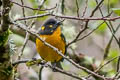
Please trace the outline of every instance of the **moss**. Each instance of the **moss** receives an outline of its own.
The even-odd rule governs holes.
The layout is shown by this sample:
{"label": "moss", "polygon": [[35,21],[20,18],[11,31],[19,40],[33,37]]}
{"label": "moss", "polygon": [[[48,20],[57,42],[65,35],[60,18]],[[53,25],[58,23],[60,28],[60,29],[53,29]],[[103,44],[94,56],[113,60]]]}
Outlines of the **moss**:
{"label": "moss", "polygon": [[13,67],[9,65],[10,66],[2,65],[4,64],[0,65],[0,80],[13,80]]}
{"label": "moss", "polygon": [[9,29],[8,30],[0,34],[0,46],[4,46],[8,39],[9,34],[11,33]]}

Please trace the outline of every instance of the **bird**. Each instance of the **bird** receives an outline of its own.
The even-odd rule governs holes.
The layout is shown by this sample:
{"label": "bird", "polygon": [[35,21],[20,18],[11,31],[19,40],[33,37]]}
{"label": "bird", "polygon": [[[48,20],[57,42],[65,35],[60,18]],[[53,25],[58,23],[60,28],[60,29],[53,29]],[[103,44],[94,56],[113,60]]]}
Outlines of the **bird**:
{"label": "bird", "polygon": [[[40,28],[38,32],[39,35],[41,39],[48,43],[56,48],[64,55],[66,54],[66,40],[61,30],[61,23],[62,25],[61,21],[56,20],[58,19],[51,18],[47,20],[46,20]],[[60,55],[54,50],[46,45],[40,40],[37,38],[36,39],[36,47],[37,51],[42,59],[48,62],[55,63],[59,62],[63,60],[63,57]]]}

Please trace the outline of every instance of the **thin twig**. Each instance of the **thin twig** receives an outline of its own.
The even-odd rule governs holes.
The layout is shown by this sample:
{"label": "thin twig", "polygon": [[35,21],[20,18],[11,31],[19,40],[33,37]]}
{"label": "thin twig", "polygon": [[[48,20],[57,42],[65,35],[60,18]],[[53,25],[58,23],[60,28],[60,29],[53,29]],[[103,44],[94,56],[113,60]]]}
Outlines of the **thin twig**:
{"label": "thin twig", "polygon": [[42,71],[44,68],[44,66],[41,66],[39,72],[39,80],[42,80]]}
{"label": "thin twig", "polygon": [[[20,54],[18,56],[18,60],[20,60],[23,54],[23,52],[28,41],[28,37],[29,37],[28,33],[26,31],[26,35],[23,46],[22,46]],[[22,11],[24,19],[26,17],[25,12],[24,6],[23,8],[22,6]],[[26,19],[24,22],[27,27],[27,24]],[[24,4],[23,0],[21,0],[22,5],[24,5]]]}
{"label": "thin twig", "polygon": [[89,17],[83,18],[85,17],[78,17],[80,18],[73,16],[67,16],[61,15],[63,16],[53,14],[51,13],[47,13],[39,15],[30,16],[23,18],[19,18],[14,21],[16,21],[27,20],[35,18],[39,18],[45,16],[53,16],[66,19],[70,19],[77,20],[85,21],[92,20],[90,21],[94,20],[92,21],[97,20],[101,20],[110,21],[114,21],[120,19],[120,16],[114,17],[108,17],[110,18],[106,17],[96,17],[98,18],[94,17]]}
{"label": "thin twig", "polygon": [[26,32],[26,36],[22,47],[21,50],[21,51],[18,56],[18,60],[20,60],[23,54],[23,52],[27,43],[29,39],[29,34],[30,33]]}
{"label": "thin twig", "polygon": [[94,29],[86,35],[77,40],[77,41],[82,40],[91,34],[101,26],[104,22],[103,22],[99,25],[98,26],[98,27]]}
{"label": "thin twig", "polygon": [[64,10],[65,12],[64,8],[65,10],[65,3],[64,5],[65,1],[66,0],[62,0],[61,3],[61,13],[64,14]]}
{"label": "thin twig", "polygon": [[76,0],[76,4],[77,10],[77,17],[79,17],[79,7],[78,0]]}
{"label": "thin twig", "polygon": [[48,0],[41,0],[40,4],[38,5],[39,7],[40,10],[43,6],[43,4]]}
{"label": "thin twig", "polygon": [[[118,56],[116,57],[115,57],[109,60],[98,68],[93,72],[98,72],[100,70],[108,64],[114,60],[120,57]],[[90,74],[85,78],[87,79],[92,75]]]}
{"label": "thin twig", "polygon": [[84,17],[87,9],[88,7],[88,0],[86,0],[85,4],[85,8],[83,12],[82,17]]}
{"label": "thin twig", "polygon": [[[44,66],[45,65],[45,67],[48,67],[51,68],[53,70],[57,71],[57,72],[63,73],[63,74],[73,77],[73,78],[79,79],[79,80],[87,80],[85,78],[82,78],[82,77],[78,77],[79,76],[71,72],[65,71],[57,67],[54,66],[54,67],[51,65],[50,64],[47,64],[47,63],[45,64],[41,62],[41,63],[38,63]],[[33,59],[31,60],[31,59],[19,60],[13,63],[13,66],[17,65],[17,64],[26,63],[30,61],[37,61],[37,59]],[[43,65],[44,64],[44,65]],[[43,68],[43,67],[42,68]]]}
{"label": "thin twig", "polygon": [[119,41],[110,27],[106,21],[108,27],[112,34],[117,43],[120,49]]}
{"label": "thin twig", "polygon": [[[109,52],[110,47],[113,39],[113,35],[112,35],[106,47],[104,52],[105,54],[104,53],[104,58],[108,56],[107,55]],[[114,34],[119,30],[120,26],[120,24],[119,24],[114,32]]]}
{"label": "thin twig", "polygon": [[21,7],[22,7],[32,10],[33,10],[37,11],[35,10],[40,11],[46,11],[55,9],[57,7],[57,3],[54,7],[48,9],[44,9],[34,8],[23,5],[20,4],[11,0],[11,2]]}
{"label": "thin twig", "polygon": [[117,66],[117,71],[116,69],[117,73],[119,71],[120,61],[120,56],[118,59]]}
{"label": "thin twig", "polygon": [[[22,7],[22,11],[24,19],[26,17],[25,13],[25,9],[26,8]],[[23,0],[21,0],[22,5],[24,5],[24,4]],[[26,26],[26,20],[24,21],[25,23]]]}
{"label": "thin twig", "polygon": [[96,71],[95,69],[95,72],[99,71],[101,69],[114,60],[120,57],[120,56],[116,56],[118,57],[115,57],[111,59],[104,64],[100,66]]}
{"label": "thin twig", "polygon": [[[72,44],[76,42],[80,35],[86,30],[87,30],[87,25],[88,27],[89,20],[87,20],[85,24],[85,27],[79,32],[75,38],[76,39],[73,39],[69,44],[68,42],[67,47]],[[104,0],[101,0],[101,1],[95,8],[92,12],[90,16],[89,17],[95,16],[94,15],[95,11],[97,10]]]}
{"label": "thin twig", "polygon": [[[108,22],[112,25],[109,25],[104,19],[104,21],[108,27],[112,34],[118,45],[120,47],[118,39],[116,37],[114,32],[116,31],[114,30],[113,26],[110,21]],[[99,6],[99,10],[100,12],[102,17],[104,17],[103,13],[100,7]],[[96,0],[97,5],[98,3],[98,1]]]}
{"label": "thin twig", "polygon": [[113,80],[119,80],[120,76],[120,72],[119,70],[113,78]]}
{"label": "thin twig", "polygon": [[87,80],[85,78],[79,77],[74,74],[72,74],[72,72],[65,71],[57,67],[54,67],[48,64],[48,66],[52,69],[56,71],[64,74],[72,77],[80,80]]}
{"label": "thin twig", "polygon": [[18,21],[31,19],[35,18],[39,18],[44,16],[48,16],[52,14],[50,13],[46,13],[44,14],[38,15],[26,17],[24,18],[19,18],[14,21],[14,22]]}
{"label": "thin twig", "polygon": [[[113,34],[112,31],[108,23],[104,20],[104,21],[107,25],[113,35],[113,37],[117,38],[114,36],[114,32]],[[103,18],[104,16],[100,7],[99,8],[100,12],[102,16]],[[99,70],[105,65],[101,65],[103,66],[99,68],[94,72],[100,71]],[[91,74],[87,77],[87,78],[91,76]],[[98,1],[96,0],[97,5],[98,3]]]}
{"label": "thin twig", "polygon": [[92,17],[96,11],[100,6],[103,2],[105,0],[102,0],[98,3],[100,4],[97,4],[96,8],[93,10],[91,15],[89,16]]}
{"label": "thin twig", "polygon": [[[21,49],[21,53],[19,54],[18,59],[20,59],[23,54],[23,52],[28,41],[29,40],[30,34],[28,32],[26,32],[26,37],[25,37],[24,43]],[[33,26],[34,22],[36,19],[33,19],[31,23],[28,27],[30,29]],[[41,7],[42,7],[46,0],[41,1],[40,5],[39,5],[39,9],[41,9]],[[22,9],[23,10],[23,16],[25,17],[25,11],[24,11],[24,7]],[[23,6],[24,5],[23,0],[21,0]],[[27,26],[26,22],[25,22],[25,25]],[[38,14],[38,11],[35,13]],[[27,21],[25,20],[25,21]]]}
{"label": "thin twig", "polygon": [[[94,71],[97,72],[101,69],[106,65],[108,64],[119,57],[118,55],[117,57],[113,58],[105,63],[105,64],[102,65],[97,69]],[[105,47],[108,49],[105,49],[105,53],[109,53],[109,48],[111,44],[113,37],[112,35],[111,38],[107,46],[109,47]],[[114,33],[116,33],[120,27],[120,24],[119,24]],[[90,75],[85,78],[89,78],[91,75],[90,73]]]}
{"label": "thin twig", "polygon": [[87,28],[85,26],[77,35],[75,38],[76,39],[74,39],[69,43],[65,46],[67,47],[72,44],[76,42],[79,37]]}
{"label": "thin twig", "polygon": [[31,59],[25,59],[23,60],[18,60],[12,63],[13,66],[18,65],[16,64],[26,63],[30,61],[35,61]]}

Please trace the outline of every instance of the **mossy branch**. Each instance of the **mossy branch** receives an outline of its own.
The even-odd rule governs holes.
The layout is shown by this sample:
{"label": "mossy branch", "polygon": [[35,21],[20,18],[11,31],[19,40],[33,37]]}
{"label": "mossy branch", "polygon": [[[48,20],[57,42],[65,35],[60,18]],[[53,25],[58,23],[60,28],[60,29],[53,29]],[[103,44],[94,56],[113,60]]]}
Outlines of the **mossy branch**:
{"label": "mossy branch", "polygon": [[1,0],[1,18],[0,33],[0,80],[13,80],[13,66],[12,68],[9,52],[9,46],[7,42],[8,42],[9,32],[9,28],[8,30],[9,26],[9,21],[10,23],[9,16],[9,12],[11,8],[11,5],[10,0]]}

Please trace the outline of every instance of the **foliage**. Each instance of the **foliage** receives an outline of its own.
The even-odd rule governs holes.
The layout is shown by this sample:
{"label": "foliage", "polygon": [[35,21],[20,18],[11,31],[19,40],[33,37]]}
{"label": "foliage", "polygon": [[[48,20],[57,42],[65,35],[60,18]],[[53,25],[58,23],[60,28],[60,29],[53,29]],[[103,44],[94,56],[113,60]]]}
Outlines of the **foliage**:
{"label": "foliage", "polygon": [[1,34],[0,35],[0,46],[3,46],[7,43],[8,39],[10,33],[11,35],[11,32],[12,31],[8,30],[6,31]]}
{"label": "foliage", "polygon": [[119,16],[120,16],[120,8],[112,8],[113,12]]}

